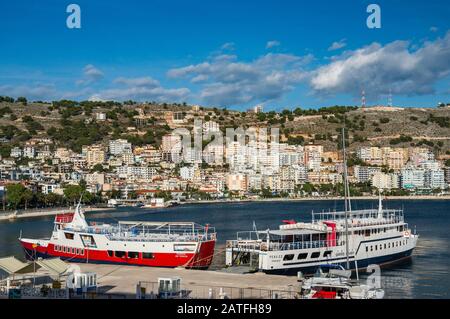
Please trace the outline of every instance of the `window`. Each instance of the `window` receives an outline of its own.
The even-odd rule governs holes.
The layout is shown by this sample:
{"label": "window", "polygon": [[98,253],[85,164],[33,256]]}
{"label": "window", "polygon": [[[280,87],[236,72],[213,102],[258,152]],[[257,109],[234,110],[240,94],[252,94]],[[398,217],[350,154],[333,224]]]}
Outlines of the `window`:
{"label": "window", "polygon": [[115,257],[121,258],[125,258],[126,256],[126,252],[122,251],[115,251]]}
{"label": "window", "polygon": [[387,247],[386,242],[384,245],[384,249],[388,248]]}
{"label": "window", "polygon": [[81,238],[85,247],[91,247],[95,248],[97,247],[94,239],[93,236],[89,235],[81,235]]}
{"label": "window", "polygon": [[84,249],[81,249],[81,255],[84,255]]}
{"label": "window", "polygon": [[74,238],[74,234],[72,233],[63,233],[65,234],[65,238],[71,240],[75,239]]}
{"label": "window", "polygon": [[376,245],[375,248],[376,252],[378,249],[378,245]]}
{"label": "window", "polygon": [[138,259],[139,257],[139,253],[137,252],[128,252],[128,258],[134,259]]}
{"label": "window", "polygon": [[289,261],[293,260],[294,256],[294,254],[288,254],[284,256],[283,261]]}
{"label": "window", "polygon": [[303,253],[299,254],[297,259],[299,260],[304,259],[306,259],[308,255],[308,253]]}
{"label": "window", "polygon": [[175,244],[174,247],[174,251],[195,251],[196,249],[196,244]]}
{"label": "window", "polygon": [[366,247],[366,252],[370,251],[369,250],[369,247],[367,245]]}
{"label": "window", "polygon": [[109,257],[113,257],[114,253],[113,251],[109,250],[108,249],[107,253]]}
{"label": "window", "polygon": [[58,245],[55,245],[54,250],[57,251],[58,251]]}
{"label": "window", "polygon": [[145,251],[142,255],[143,259],[154,259],[154,257],[153,253],[145,253]]}
{"label": "window", "polygon": [[318,258],[320,256],[320,252],[314,252],[311,254],[311,258]]}
{"label": "window", "polygon": [[326,258],[331,257],[332,251],[325,251],[323,257]]}
{"label": "window", "polygon": [[373,246],[370,246],[370,251],[373,251]]}
{"label": "window", "polygon": [[380,250],[384,249],[383,248],[381,243],[380,246]]}

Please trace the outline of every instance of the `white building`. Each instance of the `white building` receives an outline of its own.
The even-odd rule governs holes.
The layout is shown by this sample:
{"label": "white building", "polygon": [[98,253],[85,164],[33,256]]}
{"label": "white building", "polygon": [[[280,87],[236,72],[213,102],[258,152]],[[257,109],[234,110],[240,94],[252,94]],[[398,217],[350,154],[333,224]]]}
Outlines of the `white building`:
{"label": "white building", "polygon": [[435,169],[437,170],[426,170],[425,175],[425,187],[427,187],[433,189],[446,189],[447,187],[445,180],[445,175],[444,170],[440,169]]}
{"label": "white building", "polygon": [[22,149],[18,147],[15,147],[11,149],[10,156],[14,158],[18,158],[22,157]]}
{"label": "white building", "polygon": [[32,146],[25,146],[23,150],[23,157],[28,158],[35,158],[36,156],[36,149]]}
{"label": "white building", "polygon": [[405,189],[425,188],[425,170],[423,169],[405,168],[401,170],[401,187]]}
{"label": "white building", "polygon": [[193,181],[195,172],[195,167],[191,166],[185,166],[181,168],[180,169],[180,175],[181,179],[191,181]]}
{"label": "white building", "polygon": [[112,155],[121,155],[125,153],[131,153],[132,151],[132,144],[130,143],[126,140],[122,139],[117,139],[119,140],[111,140],[109,143],[109,153]]}

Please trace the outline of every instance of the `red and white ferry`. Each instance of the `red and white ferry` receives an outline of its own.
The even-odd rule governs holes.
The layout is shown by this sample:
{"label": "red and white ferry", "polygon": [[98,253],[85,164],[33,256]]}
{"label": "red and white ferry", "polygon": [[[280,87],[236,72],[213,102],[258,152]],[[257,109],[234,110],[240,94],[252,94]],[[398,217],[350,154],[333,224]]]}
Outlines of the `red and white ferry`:
{"label": "red and white ferry", "polygon": [[199,225],[192,222],[136,222],[122,221],[115,225],[105,224],[87,223],[80,205],[78,205],[74,213],[60,214],[55,217],[54,228],[51,238],[47,239],[29,239],[23,238],[19,239],[24,249],[27,259],[59,257],[65,261],[92,263],[106,263],[156,267],[180,267],[200,269],[205,269],[209,267],[213,258],[216,239],[216,233],[213,227]]}

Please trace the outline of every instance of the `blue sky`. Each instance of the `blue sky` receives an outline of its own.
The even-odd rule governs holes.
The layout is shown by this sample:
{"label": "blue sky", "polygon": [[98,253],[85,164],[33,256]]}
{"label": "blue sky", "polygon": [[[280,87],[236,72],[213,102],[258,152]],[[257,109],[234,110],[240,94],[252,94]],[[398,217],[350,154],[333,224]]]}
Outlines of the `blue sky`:
{"label": "blue sky", "polygon": [[[394,105],[434,107],[439,101],[450,102],[450,4],[441,0],[416,1],[412,0],[366,1],[358,0],[328,1],[324,0],[306,1],[233,0],[221,1],[179,0],[119,1],[5,0],[0,3],[0,95],[25,96],[32,100],[75,99],[126,100],[184,102],[241,109],[258,104],[278,110],[288,107],[316,107],[339,104],[360,105],[361,90],[366,91],[368,105],[386,104],[388,93],[392,92]],[[82,29],[67,29],[66,24],[66,6],[76,2],[81,8]],[[372,2],[381,6],[382,29],[368,29],[366,8]]]}

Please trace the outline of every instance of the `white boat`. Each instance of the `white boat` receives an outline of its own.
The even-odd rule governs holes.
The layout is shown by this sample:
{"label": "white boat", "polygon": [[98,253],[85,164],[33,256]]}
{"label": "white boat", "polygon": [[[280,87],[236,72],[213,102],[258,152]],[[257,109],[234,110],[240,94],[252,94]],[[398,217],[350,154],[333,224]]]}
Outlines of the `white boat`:
{"label": "white boat", "polygon": [[341,267],[341,269],[331,269],[326,273],[323,272],[321,267],[315,276],[301,281],[301,292],[300,294],[302,299],[383,299],[385,294],[383,289],[372,287],[366,284],[362,284],[358,281],[353,281],[350,279],[351,273],[347,272]]}
{"label": "white boat", "polygon": [[277,229],[271,230],[257,231],[255,225],[253,231],[238,232],[235,240],[228,240],[226,244],[226,266],[247,265],[253,269],[269,273],[291,273],[295,274],[299,271],[306,273],[315,273],[319,267],[324,265],[337,264],[349,269],[365,268],[371,264],[384,265],[409,258],[417,244],[418,235],[414,233],[404,219],[404,212],[400,209],[383,209],[381,193],[378,209],[352,210],[349,198],[349,192],[344,145],[345,210],[340,212],[334,211],[316,213],[312,212],[312,222],[305,222],[287,221]]}

